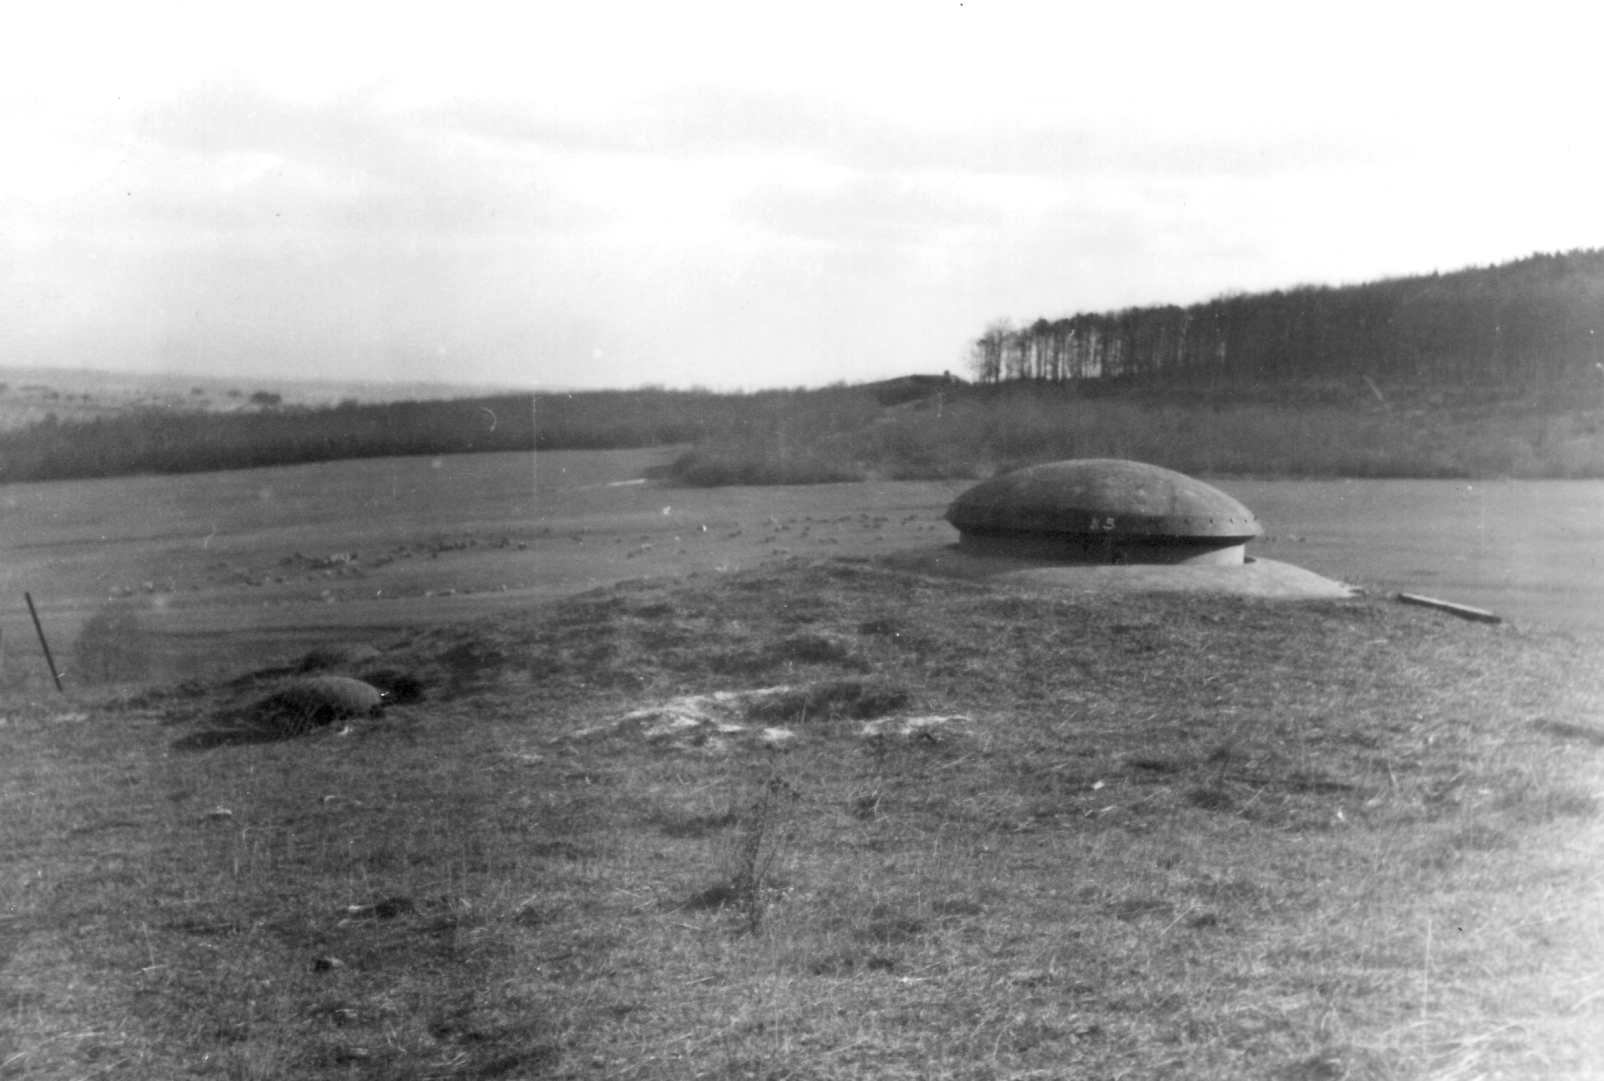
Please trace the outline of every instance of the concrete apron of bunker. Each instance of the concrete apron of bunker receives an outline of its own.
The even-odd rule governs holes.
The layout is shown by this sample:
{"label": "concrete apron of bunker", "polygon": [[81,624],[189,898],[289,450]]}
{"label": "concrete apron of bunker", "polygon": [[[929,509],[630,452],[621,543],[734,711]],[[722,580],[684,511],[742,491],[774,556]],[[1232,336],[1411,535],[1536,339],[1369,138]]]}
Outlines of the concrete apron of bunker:
{"label": "concrete apron of bunker", "polygon": [[1238,565],[1178,564],[1089,564],[974,553],[953,545],[895,552],[879,560],[886,566],[913,573],[1094,594],[1119,593],[1211,593],[1295,600],[1348,598],[1356,593],[1352,587],[1290,563],[1251,557]]}

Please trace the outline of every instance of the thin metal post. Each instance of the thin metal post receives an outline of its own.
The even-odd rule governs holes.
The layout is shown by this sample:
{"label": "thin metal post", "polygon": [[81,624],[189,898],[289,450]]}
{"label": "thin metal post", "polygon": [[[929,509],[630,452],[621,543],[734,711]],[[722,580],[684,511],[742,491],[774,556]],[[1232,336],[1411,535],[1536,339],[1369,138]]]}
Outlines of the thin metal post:
{"label": "thin metal post", "polygon": [[41,644],[46,661],[58,692],[64,692],[60,676],[54,663],[51,651],[30,593],[25,592],[25,599],[28,609]]}

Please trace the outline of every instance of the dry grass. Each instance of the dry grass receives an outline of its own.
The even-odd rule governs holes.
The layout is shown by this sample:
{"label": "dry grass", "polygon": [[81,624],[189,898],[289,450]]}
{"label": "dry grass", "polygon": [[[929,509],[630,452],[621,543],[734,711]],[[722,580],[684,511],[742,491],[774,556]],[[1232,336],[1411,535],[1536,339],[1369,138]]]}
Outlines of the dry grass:
{"label": "dry grass", "polygon": [[[867,563],[834,560],[669,584],[627,584],[496,621],[424,631],[388,646],[382,663],[437,674],[425,697],[375,720],[273,743],[173,749],[214,723],[223,691],[153,691],[67,712],[45,701],[8,707],[0,775],[0,972],[0,1077],[745,1078],[1584,1078],[1604,1059],[1604,938],[1598,928],[1601,685],[1596,641],[1465,623],[1371,600],[1294,605],[1197,598],[1062,598],[896,574]],[[751,722],[797,733],[785,752],[742,741],[651,742],[619,717],[675,695],[792,684]],[[863,739],[866,721],[920,713],[969,718],[925,739]]]}
{"label": "dry grass", "polygon": [[982,477],[1009,466],[1076,457],[1132,457],[1189,473],[1262,474],[1270,462],[1279,476],[1579,478],[1604,476],[1604,411],[1574,401],[1544,404],[1515,401],[1442,404],[1443,393],[1397,402],[1299,400],[1293,387],[1279,400],[1254,400],[1250,393],[1233,396],[1133,390],[1084,398],[1074,387],[1025,385],[987,392],[981,389],[884,411],[871,419],[799,414],[790,424],[708,436],[674,465],[673,476],[692,485],[814,483],[870,477],[917,479]]}

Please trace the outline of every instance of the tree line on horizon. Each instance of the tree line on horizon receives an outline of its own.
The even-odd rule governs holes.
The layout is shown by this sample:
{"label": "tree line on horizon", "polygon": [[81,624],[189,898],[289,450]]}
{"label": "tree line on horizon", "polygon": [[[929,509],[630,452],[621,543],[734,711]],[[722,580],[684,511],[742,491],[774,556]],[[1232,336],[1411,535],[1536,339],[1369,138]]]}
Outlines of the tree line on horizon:
{"label": "tree line on horizon", "polygon": [[1604,367],[1604,249],[1580,249],[1564,253],[1540,254],[1499,265],[1341,286],[1307,285],[1269,292],[1228,295],[1188,306],[1154,305],[1014,325],[1005,319],[992,322],[971,346],[970,367],[979,382],[1119,380],[1154,383],[1221,385],[1363,377],[1419,384],[1469,383],[1519,391],[1596,376]]}
{"label": "tree line on horizon", "polygon": [[[1178,408],[1197,396],[1244,406],[1257,402],[1276,425],[1336,384],[1420,388],[1435,398],[1444,389],[1467,388],[1493,402],[1534,393],[1550,407],[1595,410],[1512,434],[1502,451],[1456,428],[1423,451],[1401,430],[1385,463],[1326,456],[1305,468],[1403,474],[1600,476],[1596,408],[1604,377],[1604,249],[1533,256],[1503,265],[1339,287],[1314,286],[1222,297],[1188,307],[1152,306],[1015,325],[996,322],[973,344],[974,371],[982,385],[969,394],[948,376],[908,376],[876,383],[735,393],[643,387],[630,390],[506,394],[462,399],[295,408],[262,391],[231,412],[159,407],[83,420],[48,417],[23,429],[0,432],[0,483],[246,468],[368,457],[696,444],[679,473],[694,483],[782,483],[855,477],[964,475],[990,463],[1050,454],[1173,453],[1166,443],[1135,439],[1148,407]],[[1120,422],[1100,442],[1067,441],[1066,425],[1091,430],[1105,414]],[[1067,413],[1077,401],[1128,394],[1140,399],[1121,412],[1105,401],[1093,414]],[[1216,470],[1238,467],[1223,453],[1191,464]],[[1163,427],[1186,419],[1164,412]]]}
{"label": "tree line on horizon", "polygon": [[373,403],[344,402],[328,407],[284,406],[277,395],[253,394],[250,408],[220,412],[201,409],[146,408],[110,416],[64,420],[52,414],[25,428],[0,433],[0,483],[248,468],[370,457],[571,449],[584,450],[690,444],[715,432],[773,430],[811,410],[842,411],[844,402],[857,396],[847,388],[769,391],[744,394],[645,387],[631,390],[517,393],[459,399]]}
{"label": "tree line on horizon", "polygon": [[84,420],[59,420],[52,415],[26,428],[0,434],[0,483],[155,473],[180,473],[302,463],[345,458],[523,449],[534,443],[530,395],[501,395],[452,401],[412,401],[378,404],[343,403],[329,408],[285,407],[265,398],[256,400],[257,410],[223,412],[156,408]]}

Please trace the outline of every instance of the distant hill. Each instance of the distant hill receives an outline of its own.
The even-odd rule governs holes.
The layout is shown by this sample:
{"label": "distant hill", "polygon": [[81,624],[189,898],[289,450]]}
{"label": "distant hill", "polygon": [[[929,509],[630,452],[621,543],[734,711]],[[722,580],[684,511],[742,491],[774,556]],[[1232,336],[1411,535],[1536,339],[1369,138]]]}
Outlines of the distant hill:
{"label": "distant hill", "polygon": [[333,406],[343,402],[371,403],[406,400],[444,400],[504,392],[507,388],[411,381],[342,381],[294,380],[255,376],[223,377],[176,373],[119,372],[82,368],[0,367],[0,432],[36,424],[53,415],[60,422],[101,419],[136,411],[164,411],[229,413],[253,411],[265,402],[293,408]]}
{"label": "distant hill", "polygon": [[463,388],[112,377],[104,373],[0,372],[0,482],[223,469],[361,457],[687,445],[665,475],[680,484],[735,485],[977,477],[1014,465],[1070,457],[1130,457],[1187,472],[1408,477],[1604,477],[1604,249],[1534,256],[1506,264],[1339,287],[1313,286],[1220,298],[1188,307],[1156,306],[992,326],[973,344],[977,383],[937,374],[913,374],[863,384],[739,393],[663,389],[453,395]]}
{"label": "distant hill", "polygon": [[963,385],[963,381],[949,373],[938,375],[914,374],[857,385],[859,389],[870,393],[881,406],[892,406],[924,400],[939,392],[957,388]]}
{"label": "distant hill", "polygon": [[1033,321],[1024,327],[996,321],[972,345],[972,366],[985,383],[1032,380],[1056,382],[1123,380],[1150,384],[1236,386],[1283,382],[1336,381],[1418,386],[1481,386],[1520,393],[1604,378],[1604,248],[1532,256],[1503,264],[1342,286],[1306,285],[1270,292],[1226,296],[1190,306],[1159,305]]}

